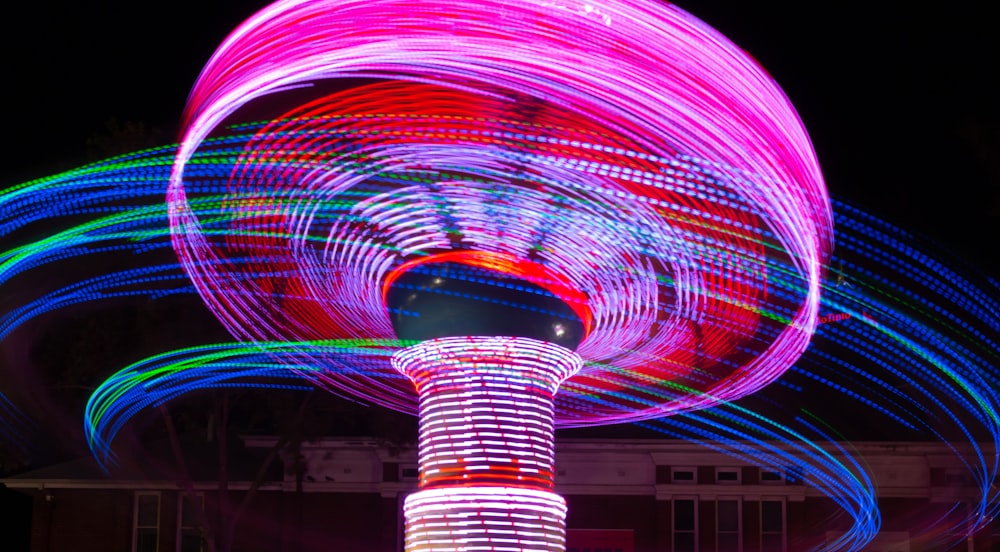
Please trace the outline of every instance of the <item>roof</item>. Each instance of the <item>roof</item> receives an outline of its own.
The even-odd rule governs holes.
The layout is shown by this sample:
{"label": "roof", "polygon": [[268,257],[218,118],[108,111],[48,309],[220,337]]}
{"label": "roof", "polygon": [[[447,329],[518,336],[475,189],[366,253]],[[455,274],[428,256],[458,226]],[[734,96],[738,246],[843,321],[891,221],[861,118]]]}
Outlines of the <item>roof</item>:
{"label": "roof", "polygon": [[[143,449],[118,458],[118,463],[105,471],[94,457],[88,456],[43,467],[0,479],[8,488],[176,488],[181,480],[189,479],[198,486],[204,484],[219,485],[219,443],[206,440],[203,436],[185,436],[179,440],[188,477],[184,477],[176,462],[168,441],[157,442]],[[241,440],[233,439],[227,442],[228,465],[226,474],[236,489],[255,480],[272,449],[245,446]],[[264,472],[264,482],[280,482],[282,478],[282,464],[276,456]]]}

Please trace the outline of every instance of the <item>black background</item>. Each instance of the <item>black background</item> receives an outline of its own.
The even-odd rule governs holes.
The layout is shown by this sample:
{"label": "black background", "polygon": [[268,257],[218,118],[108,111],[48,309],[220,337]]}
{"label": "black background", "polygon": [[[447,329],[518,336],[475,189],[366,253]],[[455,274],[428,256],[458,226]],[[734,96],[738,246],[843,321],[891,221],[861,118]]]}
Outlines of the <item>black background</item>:
{"label": "black background", "polygon": [[[913,3],[881,2],[870,3],[709,0],[691,0],[680,5],[714,26],[754,56],[782,85],[799,111],[813,139],[832,195],[855,203],[902,226],[939,239],[992,272],[999,265],[991,237],[997,234],[1000,196],[1000,129],[995,85],[1000,81],[1000,39],[985,4],[964,0],[925,7]],[[9,12],[2,34],[6,114],[0,184],[8,185],[76,166],[86,161],[86,138],[102,131],[109,118],[141,122],[173,139],[187,92],[215,47],[240,22],[267,3],[259,0],[175,0],[166,4],[107,0],[93,3],[39,1],[19,4],[17,12]]]}

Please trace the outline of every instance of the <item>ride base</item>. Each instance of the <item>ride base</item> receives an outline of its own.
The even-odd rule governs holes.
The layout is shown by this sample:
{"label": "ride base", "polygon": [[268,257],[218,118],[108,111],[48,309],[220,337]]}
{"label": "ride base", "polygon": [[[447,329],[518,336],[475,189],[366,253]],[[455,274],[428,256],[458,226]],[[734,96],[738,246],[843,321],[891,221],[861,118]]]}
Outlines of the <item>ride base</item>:
{"label": "ride base", "polygon": [[554,398],[559,385],[581,367],[581,357],[566,348],[542,341],[518,337],[449,337],[425,341],[394,354],[393,366],[414,381],[419,397],[419,490],[407,498],[404,505],[406,552],[510,551],[555,552],[565,550],[565,500],[554,492]]}

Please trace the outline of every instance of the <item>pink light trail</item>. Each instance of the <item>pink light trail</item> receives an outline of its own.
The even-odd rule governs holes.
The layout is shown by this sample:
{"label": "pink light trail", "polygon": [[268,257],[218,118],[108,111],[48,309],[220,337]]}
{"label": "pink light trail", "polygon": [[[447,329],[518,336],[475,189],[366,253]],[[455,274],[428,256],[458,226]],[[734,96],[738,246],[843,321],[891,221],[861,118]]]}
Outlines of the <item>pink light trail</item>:
{"label": "pink light trail", "polygon": [[[511,259],[516,266],[532,265],[586,305],[574,307],[592,316],[586,338],[577,350],[585,366],[564,384],[556,403],[557,425],[574,426],[641,420],[703,407],[751,393],[777,378],[803,353],[817,324],[821,268],[831,249],[831,209],[814,152],[795,111],[773,80],[741,49],[678,7],[650,2],[509,1],[439,2],[280,1],[251,18],[228,38],[208,62],[190,96],[168,194],[174,248],[205,301],[236,337],[253,341],[394,337],[381,292],[388,276],[401,266],[434,256],[459,253]],[[339,79],[346,85],[281,113],[247,138],[214,216],[190,205],[211,187],[188,162],[199,148],[211,147],[213,132],[257,99]],[[317,376],[324,385],[394,409],[416,412],[416,397],[406,380],[387,377]]]}

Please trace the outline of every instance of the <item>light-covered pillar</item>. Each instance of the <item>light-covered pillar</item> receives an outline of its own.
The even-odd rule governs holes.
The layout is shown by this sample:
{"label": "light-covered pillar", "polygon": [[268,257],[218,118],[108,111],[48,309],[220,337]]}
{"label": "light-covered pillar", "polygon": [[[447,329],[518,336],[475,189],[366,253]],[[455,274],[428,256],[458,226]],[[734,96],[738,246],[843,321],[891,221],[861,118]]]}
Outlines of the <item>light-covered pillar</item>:
{"label": "light-covered pillar", "polygon": [[559,385],[581,367],[581,357],[566,348],[542,341],[519,337],[449,337],[425,341],[394,354],[393,365],[414,382],[419,396],[419,454],[420,490],[405,499],[405,548],[407,552],[508,551],[565,551],[565,501],[554,492],[554,397]]}

